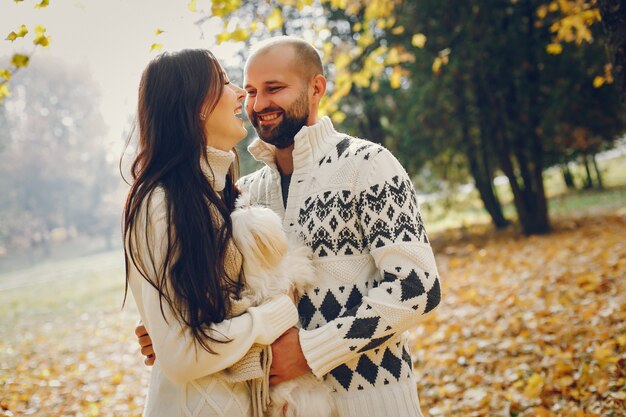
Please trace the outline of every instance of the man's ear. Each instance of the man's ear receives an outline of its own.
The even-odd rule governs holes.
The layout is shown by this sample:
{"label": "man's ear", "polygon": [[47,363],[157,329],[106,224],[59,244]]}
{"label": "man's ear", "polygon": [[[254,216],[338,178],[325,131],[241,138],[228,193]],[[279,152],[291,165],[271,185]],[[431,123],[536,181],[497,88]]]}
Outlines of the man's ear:
{"label": "man's ear", "polygon": [[326,86],[327,82],[325,77],[321,74],[316,74],[318,75],[315,75],[312,81],[313,85],[313,96],[318,102],[324,95],[326,90]]}

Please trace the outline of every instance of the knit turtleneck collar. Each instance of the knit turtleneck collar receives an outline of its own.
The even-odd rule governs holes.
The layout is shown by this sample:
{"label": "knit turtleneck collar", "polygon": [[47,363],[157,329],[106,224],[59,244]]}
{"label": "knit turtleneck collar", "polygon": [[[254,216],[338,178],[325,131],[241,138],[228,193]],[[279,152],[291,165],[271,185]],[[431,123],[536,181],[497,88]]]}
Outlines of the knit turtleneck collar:
{"label": "knit turtleneck collar", "polygon": [[[325,116],[312,125],[303,127],[294,137],[294,148],[293,152],[294,168],[304,165],[324,156],[331,147],[341,140],[343,136],[335,130],[330,118]],[[276,169],[274,153],[275,153],[276,147],[258,138],[247,148],[251,155],[258,161],[263,162],[272,168]]]}
{"label": "knit turtleneck collar", "polygon": [[208,146],[207,149],[207,161],[201,160],[201,167],[203,172],[211,182],[212,185],[215,191],[219,192],[224,190],[225,186],[225,179],[229,169],[235,159],[235,154],[231,151],[225,151]]}

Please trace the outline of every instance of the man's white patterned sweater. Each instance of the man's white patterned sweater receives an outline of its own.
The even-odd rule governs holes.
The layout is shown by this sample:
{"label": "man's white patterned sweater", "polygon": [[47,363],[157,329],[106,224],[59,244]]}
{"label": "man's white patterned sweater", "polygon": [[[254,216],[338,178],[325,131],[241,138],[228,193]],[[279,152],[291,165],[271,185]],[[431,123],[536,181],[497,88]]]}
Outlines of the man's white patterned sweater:
{"label": "man's white patterned sweater", "polygon": [[[253,201],[271,208],[283,216],[283,225],[288,234],[297,237],[313,249],[318,278],[316,287],[302,296],[298,305],[301,324],[300,341],[305,356],[314,374],[322,378],[337,391],[337,399],[344,393],[351,397],[360,391],[369,394],[358,401],[340,405],[342,415],[361,413],[375,415],[372,406],[363,405],[371,395],[391,388],[396,397],[416,391],[412,373],[412,361],[407,349],[405,331],[418,323],[421,316],[436,307],[440,300],[440,282],[433,254],[423,224],[413,186],[406,172],[391,153],[379,145],[336,132],[329,118],[323,118],[312,126],[303,128],[296,136],[293,154],[294,166],[286,209],[283,204],[280,186],[280,175],[274,162],[273,147],[257,139],[249,148],[251,153],[267,166],[240,180],[240,186],[252,194]],[[415,412],[410,411],[411,405],[397,409],[398,415],[419,415],[419,404]],[[416,395],[399,401],[416,402]]]}

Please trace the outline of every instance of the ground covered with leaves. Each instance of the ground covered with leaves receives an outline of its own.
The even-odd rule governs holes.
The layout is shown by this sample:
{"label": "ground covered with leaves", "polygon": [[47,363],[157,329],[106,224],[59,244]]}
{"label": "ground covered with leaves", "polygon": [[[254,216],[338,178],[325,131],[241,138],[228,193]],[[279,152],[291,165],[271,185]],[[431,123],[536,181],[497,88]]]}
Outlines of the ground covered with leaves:
{"label": "ground covered with leaves", "polygon": [[555,221],[555,232],[549,235],[524,238],[510,232],[473,236],[435,236],[439,269],[443,285],[443,302],[412,335],[422,407],[430,416],[626,416],[626,217],[622,214]]}
{"label": "ground covered with leaves", "polygon": [[[425,416],[577,416],[626,416],[626,213],[556,221],[553,234],[527,238],[510,231],[499,234],[481,231],[450,232],[433,237],[443,288],[443,303],[412,332],[412,344],[422,406]],[[64,277],[30,286],[0,285],[0,416],[140,416],[149,372],[142,362],[132,331],[137,317],[132,308],[120,313],[119,307],[123,291],[121,268],[95,270],[90,276]]]}

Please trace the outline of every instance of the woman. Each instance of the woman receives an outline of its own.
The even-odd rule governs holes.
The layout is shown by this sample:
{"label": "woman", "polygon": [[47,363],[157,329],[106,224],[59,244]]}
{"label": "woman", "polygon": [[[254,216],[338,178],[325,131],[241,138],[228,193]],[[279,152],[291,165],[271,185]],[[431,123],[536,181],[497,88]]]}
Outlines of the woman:
{"label": "woman", "polygon": [[237,195],[234,183],[234,146],[247,135],[240,117],[245,91],[229,82],[217,59],[207,50],[185,50],[180,52],[162,54],[149,63],[141,78],[138,107],[139,137],[138,152],[131,169],[133,181],[124,210],[124,230],[126,269],[126,290],[130,287],[142,320],[151,337],[156,359],[152,372],[144,415],[149,417],[204,416],[252,416],[253,407],[248,381],[237,382],[227,368],[235,368],[255,344],[269,345],[298,320],[296,307],[286,294],[257,307],[241,306],[237,296],[242,287],[241,256],[232,242],[230,215]]}

